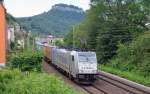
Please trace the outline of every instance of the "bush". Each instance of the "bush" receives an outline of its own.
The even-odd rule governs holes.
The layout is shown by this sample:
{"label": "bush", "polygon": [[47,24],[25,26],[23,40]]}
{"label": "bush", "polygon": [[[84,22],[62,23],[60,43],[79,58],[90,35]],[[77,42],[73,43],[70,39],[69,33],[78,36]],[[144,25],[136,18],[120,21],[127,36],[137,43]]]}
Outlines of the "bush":
{"label": "bush", "polygon": [[42,56],[43,55],[39,52],[22,52],[24,53],[20,53],[16,55],[11,56],[9,63],[11,64],[9,64],[11,68],[18,68],[22,70],[20,71],[41,71]]}
{"label": "bush", "polygon": [[41,73],[35,73],[31,72],[33,73],[25,72],[27,73],[22,73],[18,70],[0,70],[0,94],[79,94],[77,93],[68,86],[64,84],[65,83],[59,80],[54,76],[53,75],[49,75]]}
{"label": "bush", "polygon": [[131,44],[127,45],[122,45],[122,44],[120,45],[118,50],[117,52],[117,56],[113,59],[109,62],[112,62],[109,64],[113,67],[118,68],[124,71],[134,71],[139,73],[143,75],[144,76],[150,76],[150,32],[147,32],[142,35],[138,37],[133,41],[132,42]]}
{"label": "bush", "polygon": [[10,70],[12,71],[8,70],[0,70],[0,94],[6,94],[1,92],[4,92],[6,90],[8,82],[9,83],[10,83],[15,79],[16,79],[23,77],[21,76],[21,72],[17,70]]}

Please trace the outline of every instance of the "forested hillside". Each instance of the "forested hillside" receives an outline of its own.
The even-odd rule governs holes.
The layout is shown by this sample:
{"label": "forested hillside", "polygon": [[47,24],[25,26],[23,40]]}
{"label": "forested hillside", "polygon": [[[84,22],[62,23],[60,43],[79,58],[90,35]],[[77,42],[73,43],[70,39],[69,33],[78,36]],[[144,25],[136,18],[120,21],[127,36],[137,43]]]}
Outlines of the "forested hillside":
{"label": "forested hillside", "polygon": [[17,21],[21,24],[24,29],[31,30],[33,32],[41,33],[46,34],[50,34],[58,36],[62,36],[66,34],[65,33],[71,29],[72,29],[72,26],[79,23],[83,18],[85,14],[83,10],[75,6],[62,4],[57,4],[52,7],[52,9],[47,12],[42,13],[42,14],[31,17],[21,18],[17,18]]}
{"label": "forested hillside", "polygon": [[8,13],[6,13],[6,18],[7,22],[9,25],[14,23],[15,22],[16,22],[15,18],[11,15]]}

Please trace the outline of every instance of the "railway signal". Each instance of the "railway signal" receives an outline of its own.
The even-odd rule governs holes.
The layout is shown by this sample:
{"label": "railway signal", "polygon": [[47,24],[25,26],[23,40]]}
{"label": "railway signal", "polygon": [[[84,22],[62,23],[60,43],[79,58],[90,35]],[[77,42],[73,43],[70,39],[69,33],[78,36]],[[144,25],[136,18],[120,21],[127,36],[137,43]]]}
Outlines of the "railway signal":
{"label": "railway signal", "polygon": [[5,17],[5,9],[3,5],[3,0],[0,0],[0,67],[4,67],[6,62],[6,31],[5,33],[6,29],[5,24],[6,26]]}

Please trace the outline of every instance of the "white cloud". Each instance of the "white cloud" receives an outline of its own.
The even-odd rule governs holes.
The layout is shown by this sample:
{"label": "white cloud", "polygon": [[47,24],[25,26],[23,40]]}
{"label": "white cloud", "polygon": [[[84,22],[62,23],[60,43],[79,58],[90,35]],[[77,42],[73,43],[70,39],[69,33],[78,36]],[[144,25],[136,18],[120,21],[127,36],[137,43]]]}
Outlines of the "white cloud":
{"label": "white cloud", "polygon": [[23,17],[36,15],[44,12],[45,11],[49,11],[47,10],[51,9],[52,6],[59,3],[71,4],[82,8],[85,10],[89,9],[89,6],[90,0],[5,0],[5,6],[8,12],[12,14],[13,16],[18,17]]}

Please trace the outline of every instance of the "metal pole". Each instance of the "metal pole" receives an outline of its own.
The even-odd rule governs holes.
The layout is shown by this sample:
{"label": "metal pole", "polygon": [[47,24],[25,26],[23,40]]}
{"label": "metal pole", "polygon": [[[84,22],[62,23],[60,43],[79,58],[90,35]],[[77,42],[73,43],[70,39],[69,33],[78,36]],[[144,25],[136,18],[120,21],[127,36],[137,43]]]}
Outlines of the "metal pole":
{"label": "metal pole", "polygon": [[75,46],[74,35],[75,27],[73,25],[73,48],[75,48]]}

